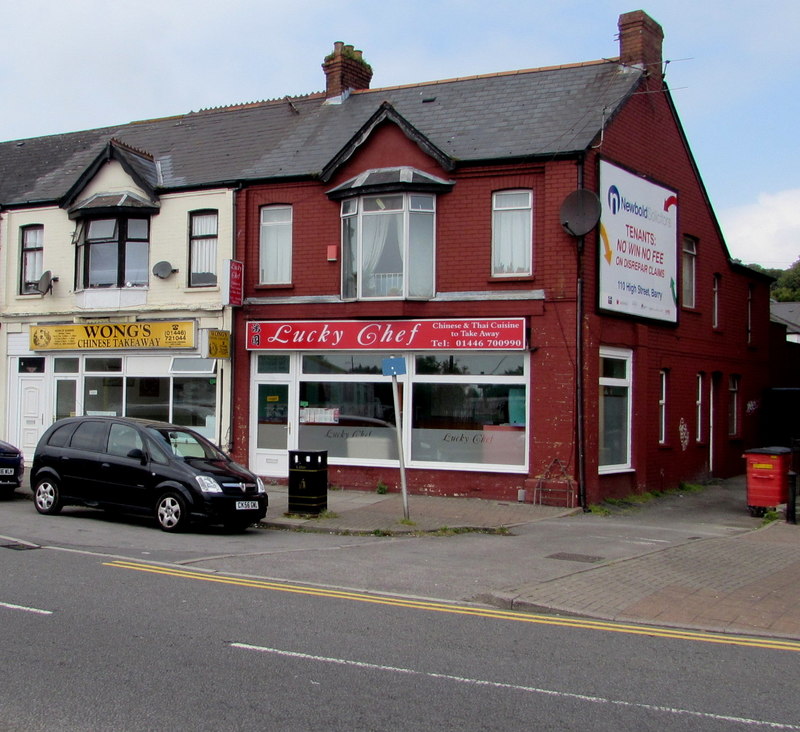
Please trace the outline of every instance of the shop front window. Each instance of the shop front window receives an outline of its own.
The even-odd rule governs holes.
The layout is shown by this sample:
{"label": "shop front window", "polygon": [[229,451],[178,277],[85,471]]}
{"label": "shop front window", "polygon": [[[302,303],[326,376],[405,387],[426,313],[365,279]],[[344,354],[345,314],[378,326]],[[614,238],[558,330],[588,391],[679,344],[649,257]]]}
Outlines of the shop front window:
{"label": "shop front window", "polygon": [[437,384],[414,384],[412,398],[414,406],[411,430],[411,460],[436,462],[517,465],[525,465],[526,443],[526,398],[524,385],[472,383]]}
{"label": "shop front window", "polygon": [[84,414],[94,416],[122,416],[123,386],[123,378],[118,376],[86,376],[84,380]]}
{"label": "shop front window", "polygon": [[127,377],[126,382],[126,416],[162,421],[169,421],[169,379],[154,377]]}
{"label": "shop front window", "polygon": [[172,415],[171,420],[174,424],[189,427],[208,437],[214,437],[216,425],[216,379],[212,377],[195,377],[175,376],[172,380]]}
{"label": "shop front window", "polygon": [[[528,458],[527,379],[526,354],[519,352],[437,352],[405,356],[407,373],[398,379],[399,406],[404,412],[403,424],[406,458],[412,466],[438,468],[502,470],[510,468],[525,471]],[[364,352],[330,352],[305,354],[301,357],[298,390],[298,449],[303,450],[327,450],[329,459],[375,464],[399,460],[392,379],[383,375],[382,366],[387,354]]]}
{"label": "shop front window", "polygon": [[299,450],[327,450],[329,458],[355,458],[381,460],[398,460],[392,385],[386,381],[378,382],[354,381],[343,382],[330,381],[305,381],[300,383],[299,436]]}

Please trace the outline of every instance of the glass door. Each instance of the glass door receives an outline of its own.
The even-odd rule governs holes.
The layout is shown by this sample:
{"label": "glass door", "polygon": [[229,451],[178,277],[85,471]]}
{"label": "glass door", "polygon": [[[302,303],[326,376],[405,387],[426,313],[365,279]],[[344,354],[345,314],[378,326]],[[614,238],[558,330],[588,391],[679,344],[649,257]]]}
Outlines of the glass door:
{"label": "glass door", "polygon": [[255,448],[253,452],[256,464],[251,466],[258,474],[285,478],[288,474],[288,451],[291,447],[290,394],[290,383],[264,382],[255,385]]}

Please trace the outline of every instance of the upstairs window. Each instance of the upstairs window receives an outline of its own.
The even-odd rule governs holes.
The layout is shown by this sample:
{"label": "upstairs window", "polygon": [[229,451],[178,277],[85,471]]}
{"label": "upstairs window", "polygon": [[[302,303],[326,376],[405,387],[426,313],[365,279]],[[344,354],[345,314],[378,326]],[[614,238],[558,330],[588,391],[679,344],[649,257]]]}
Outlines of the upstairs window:
{"label": "upstairs window", "polygon": [[190,212],[189,233],[189,255],[190,259],[189,274],[189,287],[196,287],[216,285],[217,281],[216,265],[217,257],[218,229],[218,213],[214,210]]}
{"label": "upstairs window", "polygon": [[38,294],[37,284],[43,272],[43,225],[31,225],[22,228],[20,240],[21,248],[21,265],[20,294]]}
{"label": "upstairs window", "polygon": [[696,305],[695,301],[696,283],[696,273],[697,243],[692,237],[683,237],[682,262],[682,306],[688,308],[694,308]]}
{"label": "upstairs window", "polygon": [[410,298],[431,298],[434,293],[434,266],[435,196],[424,194],[399,192],[390,194],[347,199],[341,204],[342,232],[342,297],[347,299]]}
{"label": "upstairs window", "polygon": [[532,190],[516,190],[493,193],[492,230],[492,277],[527,276],[532,274],[532,238],[533,230],[532,207]]}
{"label": "upstairs window", "polygon": [[268,285],[285,284],[291,284],[292,278],[292,206],[265,206],[261,210],[259,283]]}
{"label": "upstairs window", "polygon": [[76,276],[76,285],[77,289],[135,287],[146,286],[148,281],[149,235],[149,218],[138,218],[119,217],[86,220],[78,243]]}
{"label": "upstairs window", "polygon": [[712,297],[712,326],[715,330],[720,328],[720,302],[721,280],[721,276],[715,273],[713,278]]}

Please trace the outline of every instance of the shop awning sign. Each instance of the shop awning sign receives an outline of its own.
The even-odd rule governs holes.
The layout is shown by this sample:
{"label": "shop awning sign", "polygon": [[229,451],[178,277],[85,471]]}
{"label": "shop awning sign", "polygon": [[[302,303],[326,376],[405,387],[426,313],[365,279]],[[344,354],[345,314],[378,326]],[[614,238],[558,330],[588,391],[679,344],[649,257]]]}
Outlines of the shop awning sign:
{"label": "shop awning sign", "polygon": [[247,349],[252,350],[386,350],[391,351],[414,350],[522,350],[526,349],[525,318],[465,318],[449,319],[354,321],[252,321],[247,323]]}
{"label": "shop awning sign", "polygon": [[195,323],[191,321],[158,321],[152,322],[90,323],[71,325],[42,325],[30,326],[30,349],[34,351],[51,350],[172,349],[195,348]]}

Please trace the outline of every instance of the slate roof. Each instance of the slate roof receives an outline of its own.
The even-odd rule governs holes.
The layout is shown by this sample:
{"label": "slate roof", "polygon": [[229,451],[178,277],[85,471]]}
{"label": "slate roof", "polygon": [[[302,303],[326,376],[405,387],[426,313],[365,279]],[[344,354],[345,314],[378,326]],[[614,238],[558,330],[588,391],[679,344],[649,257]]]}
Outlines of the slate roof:
{"label": "slate roof", "polygon": [[381,108],[398,120],[456,166],[467,163],[571,154],[585,150],[607,121],[635,89],[643,71],[606,60],[569,66],[529,70],[354,92],[341,104],[326,104],[323,93],[195,112],[175,117],[143,121],[86,131],[0,143],[0,206],[13,206],[60,201],[112,141],[154,157],[147,174],[150,179],[157,170],[156,190],[163,191],[278,178],[320,177],[342,151],[352,147]]}
{"label": "slate roof", "polygon": [[787,334],[795,334],[800,333],[800,302],[784,302],[770,301],[770,313],[772,322],[780,323],[786,326],[787,330]]}

